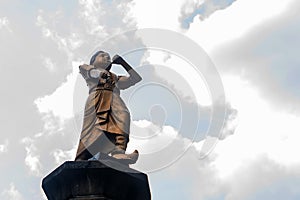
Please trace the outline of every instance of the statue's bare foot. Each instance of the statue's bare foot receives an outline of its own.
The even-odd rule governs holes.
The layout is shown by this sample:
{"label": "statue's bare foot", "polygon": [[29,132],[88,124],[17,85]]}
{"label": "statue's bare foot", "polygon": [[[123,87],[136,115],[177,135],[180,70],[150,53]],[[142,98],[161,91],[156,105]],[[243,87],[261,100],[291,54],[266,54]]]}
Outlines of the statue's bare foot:
{"label": "statue's bare foot", "polygon": [[121,162],[125,164],[132,164],[136,163],[137,160],[139,156],[139,154],[137,150],[136,149],[133,153],[127,154],[115,154],[111,157],[113,157],[117,159]]}

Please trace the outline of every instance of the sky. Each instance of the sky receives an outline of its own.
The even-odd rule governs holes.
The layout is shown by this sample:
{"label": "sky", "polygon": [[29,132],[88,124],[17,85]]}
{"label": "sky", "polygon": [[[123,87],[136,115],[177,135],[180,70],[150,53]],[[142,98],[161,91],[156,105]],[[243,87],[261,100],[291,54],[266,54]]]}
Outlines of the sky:
{"label": "sky", "polygon": [[[143,78],[141,82],[120,93],[131,113],[131,130],[128,152],[138,148],[140,155],[138,162],[130,167],[148,173],[153,199],[224,200],[300,200],[300,161],[299,157],[300,83],[300,63],[298,53],[300,49],[300,2],[296,0],[152,0],[113,0],[41,1],[1,0],[0,5],[0,67],[1,114],[0,155],[1,164],[0,199],[9,200],[35,200],[46,199],[41,187],[41,180],[65,161],[74,160],[82,124],[83,107],[88,94],[87,85],[79,74],[78,65],[89,62],[89,58],[96,50],[103,49],[112,55],[119,54],[132,65]],[[112,69],[117,74],[126,75],[126,71],[116,64]]]}

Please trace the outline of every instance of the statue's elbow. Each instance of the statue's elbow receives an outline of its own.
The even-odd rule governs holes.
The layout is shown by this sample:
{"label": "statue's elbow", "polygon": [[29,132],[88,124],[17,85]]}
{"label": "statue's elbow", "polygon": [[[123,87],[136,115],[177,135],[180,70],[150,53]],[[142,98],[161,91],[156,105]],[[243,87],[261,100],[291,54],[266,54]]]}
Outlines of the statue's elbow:
{"label": "statue's elbow", "polygon": [[142,77],[140,76],[138,76],[137,81],[137,83],[141,81],[142,81]]}
{"label": "statue's elbow", "polygon": [[142,77],[138,75],[139,76],[130,76],[129,78],[130,82],[129,80],[129,85],[132,86],[141,81],[142,79]]}

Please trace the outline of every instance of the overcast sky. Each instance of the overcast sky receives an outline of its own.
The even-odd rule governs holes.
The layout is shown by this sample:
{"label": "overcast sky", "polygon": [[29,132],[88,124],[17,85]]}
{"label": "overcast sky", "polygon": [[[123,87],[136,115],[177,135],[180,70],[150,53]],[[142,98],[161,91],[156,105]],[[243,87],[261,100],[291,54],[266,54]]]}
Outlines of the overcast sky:
{"label": "overcast sky", "polygon": [[[90,57],[98,48],[108,51],[111,55],[120,54],[143,76],[143,82],[121,93],[131,112],[131,139],[127,151],[138,149],[141,154],[140,161],[131,167],[148,173],[154,200],[170,199],[207,200],[300,200],[299,124],[300,116],[300,61],[298,55],[300,51],[300,2],[296,0],[153,0],[113,0],[41,1],[1,0],[0,5],[0,72],[1,110],[0,159],[1,163],[0,200],[35,200],[46,199],[41,188],[41,179],[65,161],[74,159],[82,122],[82,111],[88,94],[86,84],[78,71],[78,65],[89,62]],[[118,66],[113,66],[113,72],[126,75],[125,71]]]}

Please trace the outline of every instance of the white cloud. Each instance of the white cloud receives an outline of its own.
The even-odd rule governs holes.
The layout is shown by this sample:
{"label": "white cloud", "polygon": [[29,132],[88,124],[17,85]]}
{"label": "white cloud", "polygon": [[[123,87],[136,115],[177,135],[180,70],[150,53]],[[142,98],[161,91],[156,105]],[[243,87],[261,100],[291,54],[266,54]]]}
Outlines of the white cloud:
{"label": "white cloud", "polygon": [[[296,188],[296,184],[292,184],[295,180],[299,182],[300,178],[297,170],[300,162],[297,155],[299,148],[295,141],[299,141],[298,131],[300,131],[298,126],[299,116],[278,110],[274,109],[256,88],[259,87],[267,81],[263,75],[259,80],[259,84],[255,87],[248,81],[240,77],[235,76],[223,77],[227,99],[239,113],[239,119],[235,134],[225,140],[218,143],[213,153],[209,157],[211,160],[206,168],[199,167],[194,170],[193,164],[190,160],[186,160],[186,166],[178,165],[174,174],[178,175],[181,171],[192,172],[191,179],[194,197],[189,199],[204,199],[211,198],[231,200],[242,199],[292,199],[293,195],[299,197],[299,193],[295,195]],[[208,42],[206,48],[210,50],[217,47],[222,41],[231,40],[240,37],[257,25],[282,13],[290,2],[273,2],[263,1],[261,6],[257,15],[253,16],[249,13],[251,7],[240,9],[241,14],[234,17],[237,19],[226,20],[225,12],[229,15],[236,13],[229,10],[234,8],[239,1],[227,9],[214,14],[207,21],[200,23],[209,25],[209,26],[201,26],[199,21],[194,22],[195,34],[196,32],[196,26],[198,30],[193,38],[198,38]],[[248,67],[253,69],[255,74],[261,65],[256,65],[258,61],[244,53],[245,63],[252,62]],[[231,72],[231,68],[230,63],[218,62],[227,74]],[[218,28],[207,30],[211,26],[214,26],[213,18],[220,17],[220,23]],[[239,54],[230,53],[234,59],[239,59]],[[223,52],[227,51],[232,43],[228,42],[228,46],[222,49]],[[269,10],[272,6],[276,7],[270,12],[263,13],[262,11]],[[239,60],[237,62],[237,68],[241,69],[241,64]],[[283,192],[280,188],[285,187],[280,184],[288,185]],[[207,32],[207,37],[203,37],[202,32]],[[255,35],[257,39],[263,34]],[[257,197],[257,195],[264,194],[265,196]],[[247,23],[244,19],[248,19],[250,23]],[[246,72],[243,67],[242,74]],[[239,25],[238,21],[245,24]],[[248,38],[243,40],[253,41]],[[250,18],[243,18],[248,15]],[[232,34],[225,34],[233,31]],[[270,90],[275,94],[274,90]],[[200,162],[197,166],[201,166]]]}
{"label": "white cloud", "polygon": [[[60,10],[58,10],[53,13],[49,13],[41,9],[38,11],[38,15],[36,19],[36,26],[41,28],[42,36],[46,39],[48,39],[54,43],[59,51],[66,55],[65,60],[70,64],[74,59],[78,60],[78,58],[74,58],[76,51],[82,46],[84,42],[84,38],[80,34],[80,33],[75,31],[69,30],[70,32],[66,34],[64,31],[60,31],[59,23],[63,22],[62,18],[63,12]],[[53,67],[53,59],[48,56],[44,56],[43,59],[44,64],[50,71],[54,70],[50,67]],[[46,53],[50,53],[47,50]]]}
{"label": "white cloud", "polygon": [[56,149],[51,152],[51,154],[55,159],[55,161],[57,165],[61,164],[65,161],[68,160],[72,160],[74,159],[74,155],[76,155],[77,146],[74,146],[74,148],[70,150],[68,150]]}
{"label": "white cloud", "polygon": [[222,140],[224,139],[230,135],[234,134],[235,131],[237,126],[238,126],[239,120],[238,110],[234,108],[228,103],[228,106],[226,110],[226,119],[224,123],[222,131],[221,131],[219,139]]}
{"label": "white cloud", "polygon": [[99,22],[99,20],[98,16],[105,16],[107,10],[103,9],[100,1],[92,0],[79,0],[79,4],[81,5],[82,9],[80,13],[80,15],[84,20],[88,22],[86,25],[88,30],[88,34],[96,35],[97,34],[103,36],[101,37],[106,37],[108,36],[105,29],[104,28]]}
{"label": "white cloud", "polygon": [[0,28],[5,27],[3,26],[8,26],[9,22],[7,18],[8,17],[3,17],[1,18],[0,19]]}
{"label": "white cloud", "polygon": [[[191,147],[178,161],[168,167],[155,172],[154,174],[150,174],[153,190],[158,189],[156,185],[163,181],[166,184],[171,184],[175,186],[180,185],[176,190],[169,194],[167,190],[164,190],[164,195],[168,194],[168,198],[176,199],[183,195],[185,199],[197,200],[214,199],[236,200],[241,199],[283,199],[299,199],[300,193],[297,189],[300,180],[299,165],[299,161],[289,165],[281,161],[268,157],[272,154],[266,154],[265,152],[255,153],[250,157],[251,150],[255,148],[256,144],[252,144],[252,148],[249,149],[248,156],[245,155],[244,142],[239,145],[229,142],[235,138],[237,134],[225,140],[219,142],[214,152],[204,159],[197,159],[198,151]],[[222,145],[227,142],[227,147]],[[240,157],[236,157],[236,154],[240,154]]]}
{"label": "white cloud", "polygon": [[253,159],[261,155],[265,155],[269,158],[283,165],[291,166],[296,164],[300,164],[300,160],[297,158],[297,154],[300,150],[299,146],[296,143],[299,139],[298,133],[300,129],[298,125],[299,117],[292,114],[274,110],[272,108],[248,83],[237,78],[228,77],[224,79],[224,84],[229,98],[239,113],[239,118],[237,127],[234,136],[230,137],[223,141],[219,142],[214,151],[220,156],[216,160],[216,165],[220,171],[221,174],[225,176],[235,171],[242,165],[244,161]]}
{"label": "white cloud", "polygon": [[204,0],[188,0],[182,5],[181,10],[181,15],[188,15],[192,14],[195,10],[196,9],[202,4],[206,1]]}
{"label": "white cloud", "polygon": [[22,138],[20,141],[26,153],[24,160],[25,166],[29,174],[32,179],[39,179],[42,177],[44,177],[64,162],[68,160],[74,160],[77,147],[79,140],[80,133],[74,126],[74,119],[65,119],[64,123],[60,124],[58,120],[54,116],[50,116],[48,120],[52,120],[51,125],[53,127],[44,126],[41,132],[36,133],[34,136]]}
{"label": "white cloud", "polygon": [[288,9],[279,16],[277,15],[252,29],[246,34],[235,40],[229,41],[215,49],[212,53],[212,57],[221,74],[230,74],[241,77],[250,82],[264,98],[268,100],[273,109],[281,110],[283,112],[290,112],[295,113],[300,111],[299,103],[299,89],[300,84],[297,78],[300,72],[298,65],[299,38],[300,28],[294,25],[300,22],[299,8],[300,4],[295,1]]}
{"label": "white cloud", "polygon": [[[184,1],[180,0],[174,1],[151,1],[135,0],[132,9],[133,15],[136,19],[138,28],[162,28],[182,32],[202,46],[207,51],[211,51],[219,45],[225,42],[238,38],[264,21],[265,21],[281,14],[285,11],[292,1],[293,0],[282,1],[278,0],[274,1],[270,0],[259,1],[259,0],[252,1],[240,0],[235,2],[231,5],[234,0],[218,2],[217,6],[214,1],[194,0]],[[212,8],[206,15],[211,15],[209,18],[203,21],[199,18],[195,18],[188,30],[182,30],[181,25],[185,19],[198,9],[205,5]],[[227,7],[223,11],[219,9]],[[217,13],[213,11],[219,10]],[[213,8],[209,5],[213,5]]]}
{"label": "white cloud", "polygon": [[134,121],[133,120],[131,130],[132,128],[131,139],[131,145],[128,151],[132,151],[135,149],[140,149],[140,153],[143,154],[149,154],[160,151],[162,149],[169,145],[172,141],[178,137],[178,133],[174,128],[170,126],[166,126],[160,127],[146,120],[141,120],[139,121]]}
{"label": "white cloud", "polygon": [[122,1],[118,0],[118,1],[109,2],[101,0],[102,1],[92,0],[80,0],[79,3],[81,9],[79,13],[79,18],[82,19],[83,25],[84,30],[85,28],[86,35],[93,36],[93,41],[98,40],[102,40],[114,34],[122,32],[127,29],[135,28],[135,22],[132,17],[131,14],[132,1]]}
{"label": "white cloud", "polygon": [[10,27],[10,23],[7,17],[3,17],[1,18],[0,19],[0,31],[3,27],[4,28],[10,32],[12,32],[11,28]]}
{"label": "white cloud", "polygon": [[[147,50],[147,56],[143,62],[147,62],[154,66],[155,75],[159,79],[165,80],[177,90],[182,96],[181,98],[185,97],[190,99],[190,101],[196,102],[200,105],[205,105],[207,106],[212,104],[210,94],[204,79],[202,72],[199,72],[196,67],[192,65],[182,58],[176,55],[172,54],[172,55],[168,54],[164,51],[156,50]],[[171,76],[170,72],[176,73],[179,76]],[[167,60],[165,56],[168,56]]]}
{"label": "white cloud", "polygon": [[[130,142],[128,147],[127,152],[131,152],[135,149],[139,150],[140,156],[138,163],[134,167],[142,171],[148,172],[152,172],[166,167],[172,164],[178,160],[181,156],[185,156],[184,152],[191,148],[197,147],[198,152],[194,154],[195,158],[199,157],[203,154],[212,153],[215,146],[215,142],[211,143],[205,140],[210,140],[211,137],[205,137],[201,139],[201,142],[195,143],[192,138],[186,137],[185,132],[186,130],[181,130],[180,134],[174,127],[173,127],[158,123],[156,125],[153,121],[143,120],[137,121],[132,121],[131,126]],[[215,140],[221,139],[225,139],[229,135],[233,134],[236,127],[236,110],[231,108],[229,111],[234,113],[229,113],[225,120],[226,125],[222,131],[222,138],[215,138]],[[204,148],[203,145],[207,145]]]}
{"label": "white cloud", "polygon": [[80,62],[73,62],[72,64],[73,68],[73,72],[69,75],[68,74],[66,82],[62,83],[52,94],[37,98],[34,102],[36,105],[40,113],[51,113],[56,117],[57,117],[62,121],[69,119],[73,116],[73,95],[74,87],[78,74],[78,67],[80,64]]}
{"label": "white cloud", "polygon": [[38,149],[36,147],[33,139],[26,137],[21,140],[21,143],[25,145],[26,154],[25,161],[25,165],[28,167],[30,174],[40,177],[41,175],[42,165],[40,161],[40,158],[37,154]]}
{"label": "white cloud", "polygon": [[35,24],[36,26],[41,28],[42,34],[43,37],[52,39],[58,46],[59,48],[59,50],[67,50],[68,46],[67,47],[66,39],[60,35],[57,29],[56,25],[59,21],[60,20],[63,13],[61,10],[57,10],[54,12],[49,13],[42,9],[38,9],[38,14],[36,18],[36,22]]}
{"label": "white cloud", "polygon": [[194,0],[189,0],[182,6],[181,11],[180,21],[183,28],[188,28],[190,24],[197,15],[202,20],[203,20],[218,10],[227,8],[228,7],[236,0],[224,0],[220,1],[208,0],[200,0],[196,1]]}
{"label": "white cloud", "polygon": [[229,7],[227,9],[216,12],[207,19],[203,21],[199,19],[195,19],[186,33],[187,35],[199,44],[207,51],[209,52],[221,44],[238,38],[254,28],[258,25],[272,18],[281,14],[286,11],[292,0],[283,1],[279,0],[266,0],[262,1],[258,0],[249,1],[245,0],[238,0]]}
{"label": "white cloud", "polygon": [[55,63],[50,59],[52,58],[46,57],[42,57],[43,61],[43,65],[51,72],[54,72],[56,68],[56,67]]}
{"label": "white cloud", "polygon": [[[300,195],[299,191],[295,193],[297,184],[300,180],[299,168],[300,162],[297,154],[300,150],[297,140],[299,142],[299,116],[275,110],[270,106],[248,82],[233,76],[227,76],[223,78],[228,99],[238,111],[239,118],[236,130],[234,135],[218,142],[214,150],[209,156],[204,159],[197,160],[201,148],[197,147],[204,142],[194,143],[195,149],[191,148],[180,160],[170,167],[159,173],[167,173],[177,177],[177,181],[185,181],[186,185],[183,189],[194,196],[187,198],[197,200],[213,198],[230,200],[247,199],[282,199],[297,199]],[[280,188],[285,188],[282,194],[280,194]],[[180,175],[184,171],[185,177]]]}
{"label": "white cloud", "polygon": [[156,125],[149,121],[145,120],[138,121],[133,121],[131,124],[131,128],[130,141],[128,144],[127,152],[131,152],[136,149],[139,151],[140,155],[137,163],[134,165],[132,167],[141,171],[150,173],[155,171],[160,170],[171,165],[179,159],[190,146],[192,144],[192,140],[186,138],[182,135],[179,134],[177,130],[170,126],[160,126]]}
{"label": "white cloud", "polygon": [[1,195],[1,199],[8,200],[22,200],[24,199],[22,195],[16,188],[14,184],[15,183],[10,183],[9,188],[10,189],[4,189],[6,190],[2,191]]}
{"label": "white cloud", "polygon": [[157,28],[170,29],[176,31],[180,30],[180,24],[178,20],[178,17],[180,13],[181,6],[185,1],[181,0],[165,1],[167,0],[161,1],[157,0],[149,1],[140,0],[136,0],[134,1],[134,5],[132,8],[133,15],[135,18],[137,22],[137,27],[140,28]]}
{"label": "white cloud", "polygon": [[[283,165],[272,160],[265,156],[261,155],[256,158],[252,160],[245,161],[243,165],[232,174],[231,176],[224,179],[224,187],[226,195],[226,199],[230,200],[243,199],[293,199],[289,197],[295,196],[299,196],[299,191],[294,193],[290,191],[296,190],[296,185],[290,184],[289,182],[292,182],[299,179],[299,173],[296,169],[299,165],[291,168],[287,168]],[[289,186],[283,190],[279,189],[284,187],[287,183]],[[263,195],[260,197],[258,196]]]}
{"label": "white cloud", "polygon": [[0,144],[0,153],[4,153],[8,151],[8,149],[9,141],[7,140],[5,140],[3,144]]}

